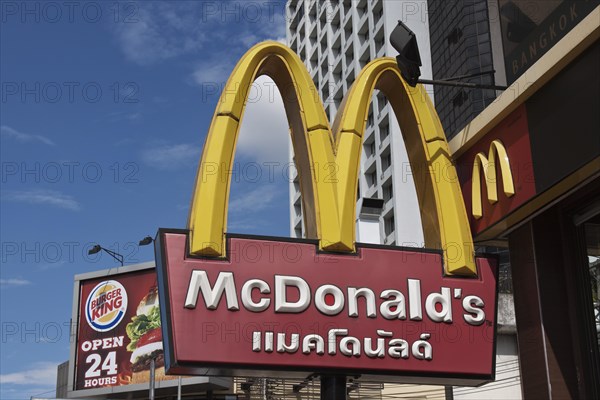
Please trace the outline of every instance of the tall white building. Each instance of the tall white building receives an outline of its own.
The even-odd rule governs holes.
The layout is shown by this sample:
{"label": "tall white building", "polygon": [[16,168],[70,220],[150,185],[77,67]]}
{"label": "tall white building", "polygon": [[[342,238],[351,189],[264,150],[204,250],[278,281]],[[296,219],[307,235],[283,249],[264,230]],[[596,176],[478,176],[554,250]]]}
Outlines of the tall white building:
{"label": "tall white building", "polygon": [[[422,62],[421,72],[423,78],[431,79],[431,59],[427,4],[427,0],[352,0],[330,1],[308,0],[287,0],[287,45],[298,54],[305,64],[320,94],[329,120],[333,121],[342,100],[362,68],[373,59],[397,54],[388,41],[391,33],[401,19],[416,35]],[[423,236],[418,201],[400,128],[391,108],[382,94],[376,91],[372,100],[371,108],[363,138],[357,212],[357,241],[402,246],[423,246]],[[382,396],[403,396],[434,400],[451,398],[468,400],[485,397],[491,399],[521,399],[519,370],[515,336],[514,314],[511,295],[502,294],[500,303],[496,366],[496,381],[479,388],[446,388],[438,386],[386,385],[381,391]],[[290,185],[290,228],[292,237],[304,237],[300,184],[297,176]],[[383,199],[381,216],[373,212],[360,214],[371,198]],[[428,87],[428,92],[433,98],[433,91]]]}
{"label": "tall white building", "polygon": [[[422,72],[424,77],[430,76],[431,72],[426,3],[410,1],[358,0],[329,1],[291,0],[287,4],[287,44],[304,62],[319,92],[330,122],[334,119],[342,100],[360,71],[373,59],[397,54],[389,42],[389,36],[401,18],[417,35],[423,65]],[[423,246],[423,238],[418,201],[411,173],[405,146],[398,123],[384,95],[376,91],[373,97],[369,116],[363,139],[357,213],[360,213],[361,198],[376,198],[384,200],[381,217],[371,214],[370,223],[362,221],[357,230],[357,241],[380,243],[390,245]],[[298,178],[290,184],[290,224],[292,237],[304,237],[302,202]]]}

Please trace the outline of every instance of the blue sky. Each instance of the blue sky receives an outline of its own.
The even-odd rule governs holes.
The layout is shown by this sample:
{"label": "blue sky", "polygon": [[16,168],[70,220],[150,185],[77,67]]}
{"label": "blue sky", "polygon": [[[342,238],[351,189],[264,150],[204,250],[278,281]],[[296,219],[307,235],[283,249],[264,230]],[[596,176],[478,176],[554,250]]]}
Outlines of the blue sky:
{"label": "blue sky", "polygon": [[[218,88],[227,78],[236,61],[251,45],[266,39],[281,40],[285,37],[284,2],[93,2],[1,2],[0,68],[1,74],[1,229],[0,310],[2,326],[0,374],[0,399],[28,398],[32,395],[54,395],[56,365],[69,357],[68,323],[70,319],[74,274],[109,268],[118,264],[105,254],[87,256],[87,251],[95,242],[123,254],[128,265],[153,259],[152,246],[137,248],[137,242],[146,235],[154,236],[159,227],[184,228],[202,144],[218,99]],[[232,188],[228,231],[233,232],[289,236],[288,185],[284,175],[287,158],[287,126],[280,98],[269,81],[261,79],[243,122],[236,159],[238,166]],[[268,174],[269,163],[275,163],[273,179]]]}

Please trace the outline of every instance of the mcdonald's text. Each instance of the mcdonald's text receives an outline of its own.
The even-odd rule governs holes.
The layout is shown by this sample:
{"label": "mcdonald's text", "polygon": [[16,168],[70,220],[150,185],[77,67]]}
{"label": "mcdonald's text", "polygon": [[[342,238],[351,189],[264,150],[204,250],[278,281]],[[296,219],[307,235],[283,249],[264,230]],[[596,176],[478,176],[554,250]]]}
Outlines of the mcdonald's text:
{"label": "mcdonald's text", "polygon": [[[377,318],[378,314],[387,320],[406,320],[408,307],[408,319],[419,321],[423,319],[423,307],[427,317],[434,322],[453,323],[453,299],[459,299],[464,312],[463,317],[469,325],[481,325],[485,320],[484,301],[476,295],[467,295],[463,297],[462,289],[442,286],[440,290],[430,293],[425,297],[422,293],[420,280],[407,278],[407,297],[402,291],[395,289],[387,289],[380,292],[378,298],[375,291],[367,287],[361,287],[358,281],[354,286],[346,286],[344,291],[339,285],[328,283],[320,285],[313,291],[305,279],[297,276],[275,275],[271,286],[266,281],[259,279],[250,279],[244,282],[238,292],[234,272],[220,272],[212,288],[206,270],[193,270],[191,276],[186,298],[185,307],[189,309],[196,309],[200,294],[207,310],[215,310],[222,304],[221,299],[225,297],[226,308],[230,311],[240,311],[239,298],[246,311],[258,313],[265,311],[274,303],[274,313],[302,313],[312,304],[321,313],[327,316],[335,316],[345,311],[349,318]],[[359,301],[362,297],[364,301],[363,315],[359,309]],[[297,300],[290,300],[290,293],[298,293]],[[272,293],[271,287],[275,288],[273,299],[264,295]],[[261,295],[257,300],[252,292],[256,289]],[[376,298],[381,300],[378,307]]]}

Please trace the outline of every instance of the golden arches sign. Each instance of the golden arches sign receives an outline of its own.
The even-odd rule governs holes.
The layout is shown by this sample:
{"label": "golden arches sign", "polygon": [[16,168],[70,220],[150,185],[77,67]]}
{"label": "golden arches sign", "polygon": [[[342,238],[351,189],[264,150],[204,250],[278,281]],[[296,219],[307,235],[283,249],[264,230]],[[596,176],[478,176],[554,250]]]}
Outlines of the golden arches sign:
{"label": "golden arches sign", "polygon": [[[386,95],[398,119],[407,148],[412,169],[416,175],[425,177],[415,180],[419,201],[426,247],[444,249],[446,274],[476,275],[472,238],[462,195],[458,180],[443,178],[442,173],[450,171],[452,176],[456,175],[442,127],[431,101],[421,85],[411,89],[402,78],[393,58],[383,58],[372,61],[362,70],[343,101],[331,128],[314,84],[302,61],[293,51],[277,42],[264,42],[253,47],[241,58],[231,75],[223,91],[208,132],[199,168],[188,221],[190,253],[198,256],[221,257],[225,255],[225,232],[230,182],[230,175],[222,172],[231,170],[240,126],[249,90],[254,80],[262,74],[272,78],[281,92],[289,124],[303,199],[305,224],[308,237],[319,239],[320,250],[339,252],[354,252],[356,199],[362,140],[373,90],[379,89]],[[314,166],[336,165],[336,180],[320,180]]]}
{"label": "golden arches sign", "polygon": [[507,152],[504,146],[500,140],[493,140],[490,145],[488,156],[481,152],[476,154],[473,165],[472,180],[472,214],[477,219],[481,218],[483,214],[482,209],[482,195],[480,170],[483,170],[484,180],[487,188],[488,200],[490,204],[494,204],[498,201],[496,165],[499,163],[502,180],[504,193],[508,197],[514,196],[515,192],[509,160]]}

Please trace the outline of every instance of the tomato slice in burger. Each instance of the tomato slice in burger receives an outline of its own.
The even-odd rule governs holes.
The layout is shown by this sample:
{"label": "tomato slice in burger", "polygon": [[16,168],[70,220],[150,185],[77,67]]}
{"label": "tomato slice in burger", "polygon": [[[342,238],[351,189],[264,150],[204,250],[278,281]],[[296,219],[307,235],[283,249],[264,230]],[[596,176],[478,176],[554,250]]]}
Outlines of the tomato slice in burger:
{"label": "tomato slice in burger", "polygon": [[140,337],[140,338],[137,344],[137,347],[141,347],[148,344],[156,342],[162,341],[162,333],[161,328],[156,328],[149,331]]}

